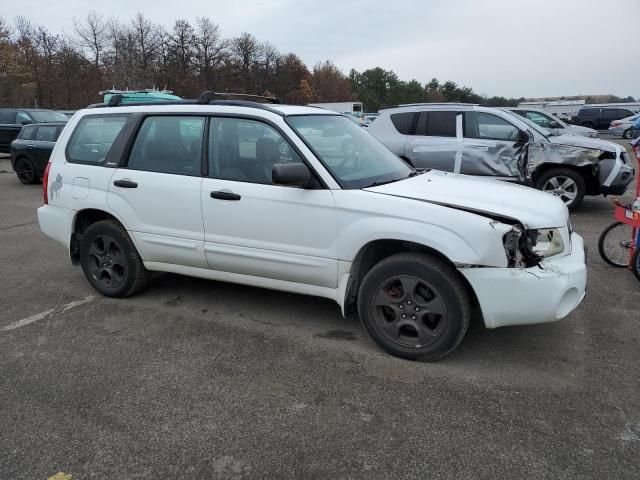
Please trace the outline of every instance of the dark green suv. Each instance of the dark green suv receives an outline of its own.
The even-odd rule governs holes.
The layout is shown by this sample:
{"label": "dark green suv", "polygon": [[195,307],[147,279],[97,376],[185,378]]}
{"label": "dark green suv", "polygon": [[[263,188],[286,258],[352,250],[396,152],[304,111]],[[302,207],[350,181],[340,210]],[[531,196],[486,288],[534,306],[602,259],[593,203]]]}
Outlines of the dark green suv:
{"label": "dark green suv", "polygon": [[47,123],[35,124],[24,126],[16,139],[11,142],[11,164],[19,180],[25,184],[32,184],[38,182],[41,178],[56,141],[66,123],[61,122],[56,123]]}

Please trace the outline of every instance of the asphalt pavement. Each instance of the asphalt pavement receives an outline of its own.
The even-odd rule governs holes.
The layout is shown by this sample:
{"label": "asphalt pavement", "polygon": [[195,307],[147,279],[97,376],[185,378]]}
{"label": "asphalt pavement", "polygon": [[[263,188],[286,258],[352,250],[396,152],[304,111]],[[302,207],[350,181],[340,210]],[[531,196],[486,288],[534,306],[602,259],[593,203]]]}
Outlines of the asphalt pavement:
{"label": "asphalt pavement", "polygon": [[41,185],[20,185],[5,158],[0,160],[0,280],[2,287],[0,318],[0,479],[47,479],[61,472],[75,479],[237,479],[244,478],[349,479],[396,478],[419,479],[464,478],[487,479],[640,479],[640,313],[640,284],[630,272],[606,266],[597,255],[597,237],[612,218],[613,208],[605,198],[588,198],[571,219],[575,229],[584,236],[589,249],[589,292],[581,306],[566,319],[553,324],[488,330],[474,324],[458,350],[444,361],[430,364],[391,358],[368,339],[356,317],[342,318],[337,305],[327,300],[171,275],[158,275],[144,291],[126,300],[105,299],[91,289],[79,268],[71,266],[65,250],[40,233],[35,213],[42,200]]}

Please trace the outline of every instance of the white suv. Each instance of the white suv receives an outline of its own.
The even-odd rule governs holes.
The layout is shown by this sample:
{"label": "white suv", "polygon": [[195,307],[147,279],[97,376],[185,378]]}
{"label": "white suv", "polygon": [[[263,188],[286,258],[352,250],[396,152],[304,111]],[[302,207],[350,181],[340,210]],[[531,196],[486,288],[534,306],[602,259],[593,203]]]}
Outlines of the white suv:
{"label": "white suv", "polygon": [[157,105],[109,106],[81,110],[69,121],[54,148],[43,182],[45,204],[37,210],[41,231],[67,248],[72,262],[82,268],[90,284],[104,296],[126,297],[143,288],[151,271],[162,271],[330,298],[338,303],[344,313],[356,308],[367,331],[380,346],[397,356],[435,360],[453,351],[465,335],[474,305],[478,307],[488,328],[553,321],[566,317],[585,295],[586,271],[582,237],[572,232],[566,207],[558,198],[525,187],[449,173],[415,171],[347,117],[318,108],[225,100],[204,93],[200,100]]}

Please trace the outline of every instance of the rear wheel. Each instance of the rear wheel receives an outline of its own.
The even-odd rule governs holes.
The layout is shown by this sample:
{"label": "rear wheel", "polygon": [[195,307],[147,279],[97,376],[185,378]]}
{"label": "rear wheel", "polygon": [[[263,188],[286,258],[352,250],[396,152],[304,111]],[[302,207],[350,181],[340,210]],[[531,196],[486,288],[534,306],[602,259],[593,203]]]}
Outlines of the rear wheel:
{"label": "rear wheel", "polygon": [[35,167],[32,161],[25,157],[19,157],[15,162],[15,170],[17,178],[24,184],[32,184],[36,183],[39,179],[38,175],[36,174]]}
{"label": "rear wheel", "polygon": [[581,175],[573,170],[562,168],[547,170],[537,179],[535,185],[538,189],[556,196],[560,198],[569,209],[574,209],[582,202],[585,192],[585,182]]}
{"label": "rear wheel", "polygon": [[622,137],[625,139],[631,139],[632,137],[632,129],[630,128],[626,130],[623,133]]}
{"label": "rear wheel", "polygon": [[364,327],[375,342],[389,353],[400,357],[430,361],[437,360],[451,353],[462,340],[468,328],[470,319],[470,298],[466,287],[455,270],[441,260],[427,255],[415,253],[401,253],[386,258],[372,268],[364,278],[358,294],[358,312]]}
{"label": "rear wheel", "polygon": [[139,255],[128,234],[120,224],[112,220],[103,220],[95,223],[88,227],[82,237],[80,244],[80,260],[85,275],[91,285],[101,294],[110,297],[128,297],[144,287],[148,279],[148,274]]}
{"label": "rear wheel", "polygon": [[621,268],[626,268],[629,264],[632,241],[632,226],[621,222],[614,222],[605,229],[599,237],[598,246],[598,250],[601,257],[606,263],[614,267]]}

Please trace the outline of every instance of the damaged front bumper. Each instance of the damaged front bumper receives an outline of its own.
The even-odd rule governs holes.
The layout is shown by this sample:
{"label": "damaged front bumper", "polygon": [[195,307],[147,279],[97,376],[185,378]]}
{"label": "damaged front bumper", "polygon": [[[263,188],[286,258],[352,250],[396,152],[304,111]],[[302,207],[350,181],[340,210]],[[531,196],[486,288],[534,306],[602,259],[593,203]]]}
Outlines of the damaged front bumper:
{"label": "damaged front bumper", "polygon": [[539,266],[527,268],[460,268],[461,272],[469,282],[475,293],[480,305],[487,329],[503,326],[545,323],[562,319],[577,307],[585,295],[587,274],[586,269],[586,259],[583,238],[573,232],[571,236],[570,254],[551,257],[542,261]]}

